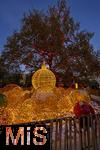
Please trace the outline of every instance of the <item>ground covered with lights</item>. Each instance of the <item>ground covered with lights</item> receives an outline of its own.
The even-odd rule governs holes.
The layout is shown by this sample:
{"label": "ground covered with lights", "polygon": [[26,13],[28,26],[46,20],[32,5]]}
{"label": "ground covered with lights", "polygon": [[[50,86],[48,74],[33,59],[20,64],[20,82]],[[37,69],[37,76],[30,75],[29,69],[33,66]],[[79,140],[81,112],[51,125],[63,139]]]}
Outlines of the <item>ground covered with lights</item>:
{"label": "ground covered with lights", "polygon": [[[33,74],[32,81],[32,87],[25,90],[17,85],[13,84],[8,85],[5,87],[0,89],[1,96],[0,101],[0,123],[3,124],[12,124],[30,122],[37,120],[37,121],[40,120],[57,118],[65,116],[71,116],[75,115],[75,109],[74,109],[77,103],[80,102],[80,104],[84,103],[91,106],[92,105],[90,97],[86,91],[84,90],[73,89],[71,88],[65,89],[61,87],[56,87],[56,80],[55,76],[52,71],[47,68],[45,64],[43,64],[41,68]],[[77,109],[76,113],[79,111]]]}

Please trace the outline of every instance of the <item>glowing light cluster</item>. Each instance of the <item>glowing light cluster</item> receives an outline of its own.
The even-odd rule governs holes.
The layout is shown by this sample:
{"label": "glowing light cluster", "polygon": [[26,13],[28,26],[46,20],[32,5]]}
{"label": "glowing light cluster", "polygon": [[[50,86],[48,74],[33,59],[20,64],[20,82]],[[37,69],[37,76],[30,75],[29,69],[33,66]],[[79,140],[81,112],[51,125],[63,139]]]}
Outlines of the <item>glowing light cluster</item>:
{"label": "glowing light cluster", "polygon": [[6,97],[7,102],[7,106],[5,108],[1,108],[0,106],[0,123],[3,124],[11,124],[18,123],[31,122],[35,120],[40,120],[56,118],[61,117],[67,115],[73,115],[73,111],[72,113],[73,108],[77,102],[85,100],[84,101],[90,102],[90,98],[87,93],[83,92],[79,92],[79,90],[74,90],[70,88],[69,89],[59,88],[55,87],[56,81],[55,74],[54,76],[53,72],[48,69],[47,69],[45,64],[43,64],[41,69],[40,69],[34,73],[32,79],[33,89],[28,90],[23,90],[21,87],[13,85],[7,87],[1,90],[2,92]]}

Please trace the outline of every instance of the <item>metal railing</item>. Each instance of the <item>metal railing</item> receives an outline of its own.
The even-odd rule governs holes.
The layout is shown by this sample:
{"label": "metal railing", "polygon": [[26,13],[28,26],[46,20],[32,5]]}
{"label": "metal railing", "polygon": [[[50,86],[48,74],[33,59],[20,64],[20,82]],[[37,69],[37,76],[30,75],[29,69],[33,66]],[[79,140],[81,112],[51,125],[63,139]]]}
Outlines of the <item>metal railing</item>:
{"label": "metal railing", "polygon": [[48,120],[36,122],[34,122],[26,124],[27,125],[31,125],[34,123],[40,124],[44,124],[48,126],[49,126],[50,130],[50,135],[49,133],[50,139],[50,150],[100,150],[100,114],[96,114],[96,115],[83,116],[79,118],[73,117],[65,117],[57,119]]}
{"label": "metal railing", "polygon": [[51,150],[100,150],[100,114],[93,116],[84,116],[80,118],[71,118],[73,117],[58,119],[57,120],[50,123],[50,131],[51,146]]}
{"label": "metal railing", "polygon": [[29,125],[36,124],[40,124],[44,125],[48,127],[50,132],[48,135],[50,140],[50,150],[100,150],[100,114],[96,114],[96,115],[83,116],[79,118],[73,117],[66,117],[55,119],[42,121],[26,123],[20,124],[22,125],[31,126]]}

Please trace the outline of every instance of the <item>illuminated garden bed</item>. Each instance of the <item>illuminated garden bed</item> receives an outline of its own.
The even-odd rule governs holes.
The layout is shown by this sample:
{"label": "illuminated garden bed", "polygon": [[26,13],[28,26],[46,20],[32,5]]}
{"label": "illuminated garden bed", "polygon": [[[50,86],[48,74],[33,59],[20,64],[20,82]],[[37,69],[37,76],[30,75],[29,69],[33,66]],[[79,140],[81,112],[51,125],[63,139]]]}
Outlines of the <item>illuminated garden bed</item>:
{"label": "illuminated garden bed", "polygon": [[84,102],[90,105],[91,105],[91,101],[90,97],[87,93],[86,91],[79,91],[78,89],[74,89],[70,88],[66,89],[59,87],[59,88],[55,86],[56,82],[56,80],[55,76],[52,71],[51,71],[47,68],[45,64],[43,64],[41,69],[40,69],[34,73],[32,79],[32,84],[33,86],[30,91],[29,89],[25,90],[20,87],[17,85],[12,84],[8,85],[5,87],[0,89],[0,92],[2,96],[1,100],[0,115],[0,123],[3,124],[16,124],[29,122],[42,120],[58,118],[66,116],[70,117],[75,116],[74,111],[73,111],[76,104],[76,103],[80,102]]}

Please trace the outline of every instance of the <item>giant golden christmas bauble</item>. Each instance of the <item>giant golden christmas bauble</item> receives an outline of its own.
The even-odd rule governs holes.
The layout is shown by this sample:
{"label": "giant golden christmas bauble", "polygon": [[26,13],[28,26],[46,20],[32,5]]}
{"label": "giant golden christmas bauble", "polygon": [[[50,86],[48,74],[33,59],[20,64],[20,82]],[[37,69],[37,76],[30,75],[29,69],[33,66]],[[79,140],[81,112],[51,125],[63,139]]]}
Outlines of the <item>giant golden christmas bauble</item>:
{"label": "giant golden christmas bauble", "polygon": [[41,88],[46,91],[52,90],[55,86],[56,82],[56,78],[53,72],[46,67],[45,63],[44,62],[41,68],[41,69],[38,70],[33,74],[32,79],[32,84],[35,89],[41,89]]}

